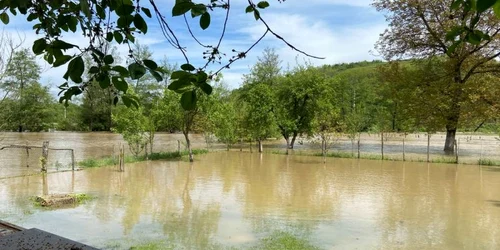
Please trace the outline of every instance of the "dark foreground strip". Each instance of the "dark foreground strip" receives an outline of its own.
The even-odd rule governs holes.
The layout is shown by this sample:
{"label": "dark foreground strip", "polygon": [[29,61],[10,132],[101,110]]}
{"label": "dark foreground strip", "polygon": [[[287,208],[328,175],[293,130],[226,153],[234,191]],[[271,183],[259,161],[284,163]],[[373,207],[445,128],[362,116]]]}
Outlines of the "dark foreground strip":
{"label": "dark foreground strip", "polygon": [[0,238],[0,249],[5,250],[99,250],[97,249],[78,242],[74,241],[34,228],[30,229],[24,230],[9,234]]}

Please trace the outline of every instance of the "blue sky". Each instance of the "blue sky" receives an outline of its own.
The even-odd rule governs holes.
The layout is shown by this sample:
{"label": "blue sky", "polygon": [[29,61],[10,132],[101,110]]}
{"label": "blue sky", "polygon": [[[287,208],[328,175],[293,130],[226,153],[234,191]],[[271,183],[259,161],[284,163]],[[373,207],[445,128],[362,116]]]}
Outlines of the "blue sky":
{"label": "blue sky", "polygon": [[[316,56],[327,57],[323,60],[308,59],[313,65],[331,64],[366,60],[381,59],[373,49],[374,45],[380,34],[387,26],[383,15],[370,6],[371,0],[310,0],[306,1],[288,0],[281,4],[274,0],[270,0],[271,6],[260,13],[274,31],[298,48]],[[246,50],[265,30],[264,26],[253,18],[253,15],[245,14],[246,1],[238,0],[233,0],[227,33],[220,49],[228,55],[223,62],[233,55],[232,48],[241,51]],[[269,35],[259,45],[254,48],[246,58],[233,64],[231,68],[223,71],[225,84],[231,88],[240,87],[242,74],[247,73],[265,47],[274,47],[282,59],[284,67],[295,65],[297,56],[301,62],[303,57],[280,41]],[[148,45],[153,53],[153,58],[159,60],[166,57],[170,63],[184,64],[183,58],[181,53],[170,46],[161,33],[156,18],[147,20],[149,27],[147,35],[137,37],[142,45]],[[182,17],[171,17],[172,0],[156,0],[157,4],[163,12],[177,33],[182,45],[187,48],[187,52],[191,62],[196,67],[203,65],[202,53],[205,49],[201,47],[189,36]],[[211,26],[205,31],[201,30],[197,23],[198,19],[190,21],[194,32],[203,43],[210,44],[215,44],[220,34],[224,16],[223,10],[217,10],[212,16]],[[29,47],[37,37],[31,28],[33,24],[27,23],[24,17],[11,19],[11,23],[3,29],[14,36],[20,35],[25,38],[24,46]],[[53,70],[40,60],[43,69],[42,83],[53,86],[54,93],[57,85],[63,82],[62,76],[65,71],[65,66]],[[74,44],[85,45],[85,39],[79,34],[66,34],[65,39]],[[122,56],[127,56],[128,47],[120,45],[118,50]],[[217,69],[216,64],[209,69]]]}

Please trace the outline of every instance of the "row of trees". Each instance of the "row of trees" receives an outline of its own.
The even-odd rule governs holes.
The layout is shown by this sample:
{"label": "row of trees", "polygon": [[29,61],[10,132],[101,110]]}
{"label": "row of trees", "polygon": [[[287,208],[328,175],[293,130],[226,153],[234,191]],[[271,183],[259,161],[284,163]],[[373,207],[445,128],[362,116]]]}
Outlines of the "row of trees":
{"label": "row of trees", "polygon": [[[241,141],[256,141],[261,152],[262,141],[271,137],[280,137],[284,139],[287,149],[293,149],[298,137],[305,136],[318,141],[324,153],[336,133],[348,134],[354,141],[361,132],[388,132],[439,131],[446,127],[448,110],[453,104],[452,87],[446,77],[446,58],[436,57],[432,60],[414,60],[386,63],[380,61],[313,67],[305,62],[291,69],[283,70],[279,57],[273,49],[266,49],[258,61],[244,77],[242,87],[231,91],[227,89],[221,76],[212,80],[213,92],[210,96],[197,91],[198,98],[196,107],[191,110],[184,110],[179,99],[183,97],[168,89],[169,81],[158,82],[149,74],[130,82],[128,93],[142,104],[136,108],[127,108],[122,101],[114,103],[114,88],[103,88],[98,85],[90,85],[81,99],[66,106],[57,103],[47,89],[39,84],[40,68],[28,50],[20,50],[15,52],[2,80],[2,91],[5,95],[1,104],[2,130],[22,130],[39,131],[51,128],[62,130],[110,130],[121,133],[130,146],[131,151],[137,155],[145,151],[153,152],[155,131],[181,132],[185,135],[187,149],[191,149],[189,133],[203,133],[208,140],[214,137],[229,147]],[[500,81],[492,74],[482,74],[466,85],[467,99],[461,100],[462,109],[459,127],[465,130],[477,130],[484,126],[497,126]],[[137,45],[137,57],[148,59],[152,54],[146,46]],[[173,72],[177,66],[169,65],[165,60],[162,65],[165,72]]]}

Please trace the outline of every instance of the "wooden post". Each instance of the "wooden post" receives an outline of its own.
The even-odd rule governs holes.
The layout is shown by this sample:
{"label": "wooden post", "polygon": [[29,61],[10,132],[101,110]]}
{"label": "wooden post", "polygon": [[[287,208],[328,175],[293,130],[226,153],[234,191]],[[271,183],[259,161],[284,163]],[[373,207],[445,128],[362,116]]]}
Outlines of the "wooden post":
{"label": "wooden post", "polygon": [[384,160],[384,134],[385,133],[381,132],[381,150],[382,160]]}
{"label": "wooden post", "polygon": [[148,146],[147,148],[148,144],[147,142],[145,145],[145,154],[146,160],[150,159],[148,157]]}
{"label": "wooden post", "polygon": [[41,167],[41,171],[43,172],[47,172],[48,152],[49,154],[49,141],[44,141],[42,147],[42,152]]}
{"label": "wooden post", "polygon": [[405,142],[406,134],[405,132],[403,139],[403,161],[405,161]]}
{"label": "wooden post", "polygon": [[428,140],[426,141],[428,141],[427,146],[427,162],[430,162],[430,136],[431,136],[429,132],[427,135],[428,139],[427,137]]}
{"label": "wooden post", "polygon": [[479,136],[479,138],[481,147],[480,148],[480,154],[479,165],[482,165],[483,149],[483,142]]}
{"label": "wooden post", "polygon": [[180,148],[180,140],[177,140],[178,144],[178,150],[177,150],[180,156],[181,151]]}
{"label": "wooden post", "polygon": [[75,150],[71,149],[71,153],[72,167],[72,171],[76,170],[75,169],[75,160],[74,151]]}
{"label": "wooden post", "polygon": [[250,153],[252,153],[253,152],[252,147],[252,142],[250,139],[249,145]]}
{"label": "wooden post", "polygon": [[239,144],[240,148],[240,151],[241,153],[243,149],[242,140],[240,137],[240,146]]}
{"label": "wooden post", "polygon": [[458,147],[458,143],[456,139],[455,140],[454,142],[455,146],[456,162],[457,165],[459,162],[459,158]]}

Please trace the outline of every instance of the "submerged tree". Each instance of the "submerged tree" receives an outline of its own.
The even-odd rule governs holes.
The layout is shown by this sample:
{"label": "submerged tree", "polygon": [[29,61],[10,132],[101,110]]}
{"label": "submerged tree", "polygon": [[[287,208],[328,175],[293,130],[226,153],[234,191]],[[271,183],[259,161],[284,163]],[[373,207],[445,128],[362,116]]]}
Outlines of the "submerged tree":
{"label": "submerged tree", "polygon": [[[462,86],[470,81],[474,76],[490,72],[500,72],[500,65],[494,62],[500,54],[498,50],[500,43],[500,22],[491,9],[487,10],[478,9],[485,1],[478,1],[476,6],[475,1],[459,1],[445,0],[441,1],[427,0],[412,1],[408,0],[377,0],[374,4],[377,10],[385,12],[390,28],[383,33],[377,45],[377,49],[388,59],[401,58],[431,58],[435,56],[442,56],[446,58],[446,73],[449,84],[453,85],[451,95],[452,100],[448,109],[442,115],[446,123],[445,127],[447,132],[444,151],[451,154],[454,150],[454,140],[458,125],[462,115],[462,100],[468,98],[471,93]],[[456,2],[473,4],[467,7],[457,8]],[[464,24],[469,24],[469,30],[474,30],[474,32],[465,31]]]}

